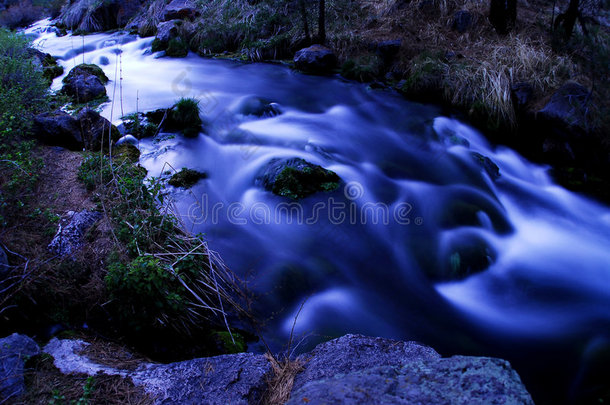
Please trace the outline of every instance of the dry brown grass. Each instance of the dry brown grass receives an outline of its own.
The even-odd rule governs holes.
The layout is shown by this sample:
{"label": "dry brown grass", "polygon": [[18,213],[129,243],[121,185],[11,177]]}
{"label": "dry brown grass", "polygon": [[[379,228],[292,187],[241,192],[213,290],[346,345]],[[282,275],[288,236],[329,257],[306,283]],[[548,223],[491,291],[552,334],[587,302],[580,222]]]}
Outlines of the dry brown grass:
{"label": "dry brown grass", "polygon": [[[28,363],[29,368],[25,375],[26,385],[26,394],[14,405],[47,405],[52,403],[63,404],[76,403],[85,396],[84,388],[88,381],[89,376],[82,374],[62,374],[53,364],[53,359],[43,354]],[[118,376],[111,376],[99,373],[90,380],[92,389],[90,394],[84,403],[91,405],[148,405],[153,403],[153,399],[145,393],[144,389],[134,385],[131,379]]]}
{"label": "dry brown grass", "polygon": [[272,373],[267,382],[267,394],[264,400],[264,403],[270,405],[281,405],[286,403],[290,398],[291,393],[296,375],[303,370],[304,366],[303,362],[298,358],[294,359],[286,358],[282,360],[278,360],[276,357],[266,352],[265,357],[270,362],[272,369]]}

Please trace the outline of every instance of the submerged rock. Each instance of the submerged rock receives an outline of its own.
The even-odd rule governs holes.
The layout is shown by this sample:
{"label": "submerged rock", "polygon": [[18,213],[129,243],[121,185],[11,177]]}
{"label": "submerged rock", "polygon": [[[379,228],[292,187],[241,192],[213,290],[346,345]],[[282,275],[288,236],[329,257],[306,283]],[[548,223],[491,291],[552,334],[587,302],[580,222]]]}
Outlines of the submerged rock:
{"label": "submerged rock", "polygon": [[272,159],[265,169],[263,174],[258,179],[266,189],[277,195],[290,198],[295,200],[303,198],[320,191],[333,191],[337,189],[341,180],[337,174],[320,166],[308,162],[300,158],[294,158],[290,159]]}
{"label": "submerged rock", "polygon": [[534,404],[517,374],[507,361],[493,358],[456,356],[443,359],[431,348],[412,342],[402,342],[379,338],[373,338],[357,335],[348,335],[320,345],[308,355],[305,371],[297,376],[289,403],[293,405],[306,403],[319,404],[323,403],[344,404],[475,404]]}
{"label": "submerged rock", "polygon": [[279,105],[259,97],[252,96],[250,97],[246,97],[242,99],[231,108],[235,113],[247,116],[266,117],[273,117],[281,114],[281,110]]}
{"label": "submerged rock", "polygon": [[470,152],[475,161],[482,167],[492,180],[497,180],[500,176],[500,171],[498,166],[488,157],[476,152]]}
{"label": "submerged rock", "polygon": [[294,62],[297,69],[310,73],[327,73],[333,70],[337,64],[337,58],[333,51],[324,46],[316,44],[298,51],[295,55]]}
{"label": "submerged rock", "polygon": [[180,171],[172,175],[168,182],[169,185],[176,187],[186,188],[190,188],[195,185],[198,181],[202,179],[207,178],[207,174],[202,172],[191,169],[186,168],[182,168]]}
{"label": "submerged rock", "polygon": [[49,251],[60,256],[67,256],[73,253],[84,243],[83,238],[87,230],[102,217],[102,213],[85,210],[77,213],[74,213],[67,224],[64,222],[60,223],[58,230],[52,241],[48,246]]}
{"label": "submerged rock", "polygon": [[24,364],[27,358],[40,354],[40,349],[36,343],[32,339],[27,336],[15,333],[0,340],[0,403],[11,403],[26,392],[24,377],[25,366]]}

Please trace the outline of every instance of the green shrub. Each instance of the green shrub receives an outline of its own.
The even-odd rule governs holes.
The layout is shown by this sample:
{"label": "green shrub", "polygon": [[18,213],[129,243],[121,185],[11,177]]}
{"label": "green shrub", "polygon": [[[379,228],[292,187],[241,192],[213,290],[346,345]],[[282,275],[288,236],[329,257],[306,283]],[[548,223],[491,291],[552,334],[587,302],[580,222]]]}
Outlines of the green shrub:
{"label": "green shrub", "polygon": [[202,122],[200,116],[199,103],[196,99],[190,98],[181,98],[176,104],[171,111],[170,118],[168,125],[175,129],[181,130],[184,135],[189,136],[196,136],[201,130]]}
{"label": "green shrub", "polygon": [[28,140],[33,115],[47,109],[48,105],[47,83],[40,68],[35,63],[29,48],[29,42],[25,37],[0,29],[0,189],[0,223],[6,225],[9,217],[16,218],[27,203],[34,190],[43,163],[33,155],[34,143]]}

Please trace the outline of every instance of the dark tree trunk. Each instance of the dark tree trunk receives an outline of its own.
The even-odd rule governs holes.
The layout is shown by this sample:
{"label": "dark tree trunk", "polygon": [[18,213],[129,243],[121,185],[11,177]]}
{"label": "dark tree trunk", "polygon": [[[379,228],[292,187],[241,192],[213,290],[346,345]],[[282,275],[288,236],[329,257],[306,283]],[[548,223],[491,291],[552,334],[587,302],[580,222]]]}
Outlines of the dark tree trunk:
{"label": "dark tree trunk", "polygon": [[307,44],[311,44],[311,38],[309,28],[305,3],[305,0],[299,0],[299,6],[303,25],[304,33],[306,38]]}
{"label": "dark tree trunk", "polygon": [[490,6],[489,19],[492,25],[498,33],[504,35],[511,31],[514,27],[516,22],[517,6],[517,0],[491,0]]}
{"label": "dark tree trunk", "polygon": [[325,0],[319,0],[319,8],[318,31],[318,42],[323,45],[326,41],[325,18]]}
{"label": "dark tree trunk", "polygon": [[573,32],[574,27],[577,19],[580,20],[584,31],[584,24],[580,15],[579,8],[579,0],[570,0],[568,8],[565,12],[559,15],[555,21],[554,29],[556,30],[562,27],[566,40],[570,38]]}

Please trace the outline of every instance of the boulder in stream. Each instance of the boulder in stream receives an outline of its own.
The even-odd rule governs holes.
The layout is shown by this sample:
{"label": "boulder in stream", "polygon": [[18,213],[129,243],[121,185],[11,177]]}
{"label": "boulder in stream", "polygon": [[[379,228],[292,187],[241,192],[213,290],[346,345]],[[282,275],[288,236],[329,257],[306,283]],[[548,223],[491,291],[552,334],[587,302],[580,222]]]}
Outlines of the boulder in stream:
{"label": "boulder in stream", "polygon": [[319,74],[329,73],[337,66],[337,58],[333,51],[322,45],[316,44],[306,48],[302,49],[296,52],[294,59],[294,61],[296,68],[305,72]]}
{"label": "boulder in stream", "polygon": [[337,174],[318,165],[313,164],[300,158],[293,158],[289,159],[272,159],[265,168],[263,174],[257,179],[265,188],[277,195],[290,198],[296,200],[303,198],[320,191],[333,191],[338,188],[341,180]]}
{"label": "boulder in stream", "polygon": [[102,70],[97,65],[89,64],[81,64],[73,68],[63,80],[64,84],[62,90],[64,93],[71,97],[74,102],[79,103],[84,103],[107,96],[105,86],[108,81],[108,79]]}

